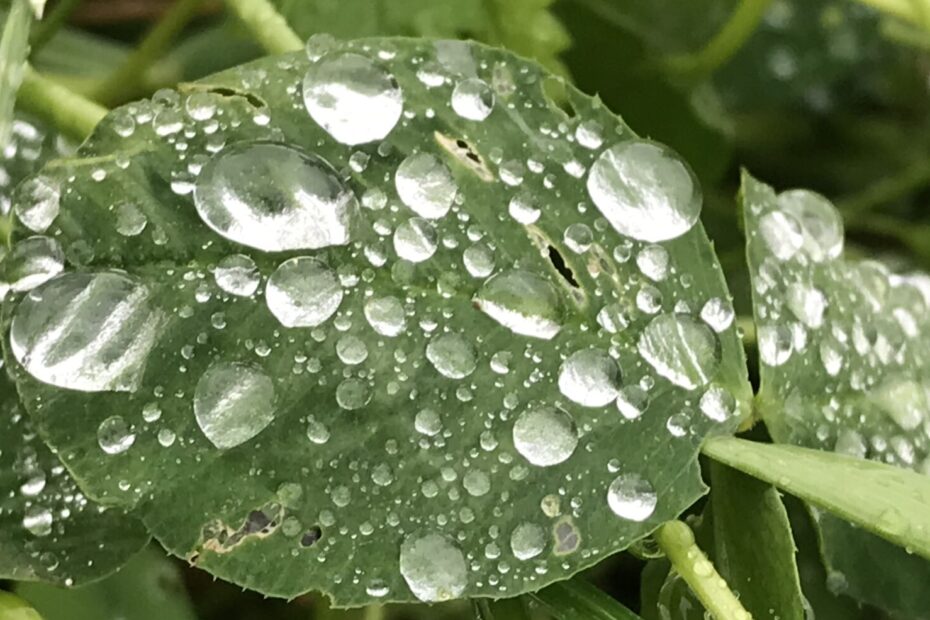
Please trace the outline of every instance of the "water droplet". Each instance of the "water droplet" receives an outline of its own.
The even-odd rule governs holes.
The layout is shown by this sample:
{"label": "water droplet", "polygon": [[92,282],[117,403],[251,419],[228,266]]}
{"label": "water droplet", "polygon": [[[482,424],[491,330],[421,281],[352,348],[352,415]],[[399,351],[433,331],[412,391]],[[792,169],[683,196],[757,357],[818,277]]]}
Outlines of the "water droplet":
{"label": "water droplet", "polygon": [[476,497],[482,496],[488,493],[490,489],[490,480],[487,474],[481,470],[473,469],[466,473],[463,479],[463,486],[470,495]]}
{"label": "water droplet", "polygon": [[435,436],[442,430],[442,424],[440,416],[434,409],[425,408],[421,410],[416,414],[414,422],[416,430],[420,433],[429,436]]}
{"label": "water droplet", "polygon": [[60,208],[60,189],[56,182],[49,178],[42,176],[37,176],[25,180],[17,190],[17,196],[14,209],[19,220],[30,230],[37,233],[45,232],[58,215]]}
{"label": "water droplet", "polygon": [[358,337],[351,335],[342,335],[336,343],[336,349],[337,355],[342,362],[347,365],[358,365],[365,361],[368,356],[368,349],[364,342]]}
{"label": "water droplet", "polygon": [[735,317],[735,312],[729,303],[719,297],[715,297],[708,300],[702,308],[700,313],[701,319],[711,327],[716,333],[721,333],[730,327]]}
{"label": "water droplet", "polygon": [[387,337],[396,337],[405,330],[405,313],[401,302],[395,297],[370,298],[366,301],[364,307],[364,314],[369,324],[376,333]]}
{"label": "water droplet", "polygon": [[601,407],[613,402],[617,395],[620,384],[620,371],[616,363],[606,352],[593,348],[588,348],[573,353],[562,363],[559,370],[558,383],[561,393],[574,402],[587,407]]}
{"label": "water droplet", "polygon": [[601,153],[591,168],[587,183],[588,192],[599,210],[619,233],[641,241],[656,242],[677,238],[691,229],[699,218],[702,199],[696,178],[686,163],[664,145],[649,141],[632,140],[617,144]]}
{"label": "water droplet", "polygon": [[819,328],[823,323],[823,318],[827,305],[827,301],[823,293],[815,287],[800,283],[793,283],[787,288],[786,302],[788,307],[801,322],[813,329]]}
{"label": "water droplet", "polygon": [[709,382],[717,372],[720,360],[719,344],[714,334],[707,326],[688,315],[680,314],[663,314],[656,317],[647,325],[638,342],[638,352],[658,373],[676,385],[686,389],[693,389]]}
{"label": "water droplet", "polygon": [[98,444],[105,453],[110,455],[114,455],[122,453],[128,450],[133,444],[136,438],[123,418],[117,414],[102,421],[97,430],[97,436]]}
{"label": "water droplet", "polygon": [[544,467],[552,466],[563,462],[571,456],[578,443],[577,429],[571,416],[566,411],[546,406],[535,406],[522,411],[513,426],[513,440],[516,450],[531,464]]}
{"label": "water droplet", "polygon": [[274,401],[275,393],[273,382],[266,374],[256,367],[242,362],[216,362],[207,369],[198,381],[194,394],[193,407],[198,426],[209,441],[219,449],[233,448],[255,437],[271,423],[275,415]]}
{"label": "water droplet", "polygon": [[303,80],[303,97],[305,106],[311,117],[338,142],[349,145],[362,144],[385,138],[399,121],[403,110],[403,95],[393,76],[368,58],[355,54],[343,54],[334,57],[326,58],[311,67]]}
{"label": "water droplet", "polygon": [[345,410],[356,410],[365,406],[370,402],[372,394],[369,384],[365,380],[354,378],[348,378],[339,383],[336,389],[336,400],[338,405]]}
{"label": "water droplet", "polygon": [[732,416],[735,410],[736,404],[735,399],[729,391],[720,386],[711,385],[702,396],[699,404],[701,412],[710,419],[717,422],[724,422]]}
{"label": "water droplet", "polygon": [[580,223],[575,223],[567,226],[563,234],[563,240],[568,248],[577,254],[583,254],[589,250],[594,240],[593,232],[586,224]]}
{"label": "water droplet", "polygon": [[401,573],[415,597],[423,602],[440,602],[460,597],[466,589],[468,582],[468,568],[461,550],[450,540],[436,532],[420,535],[408,535],[401,544],[399,565]]}
{"label": "water droplet", "polygon": [[475,121],[482,121],[488,117],[494,108],[494,93],[486,82],[477,78],[468,78],[457,83],[452,93],[451,102],[454,111],[463,118]]}
{"label": "water droplet", "polygon": [[37,505],[33,505],[26,509],[22,522],[23,527],[31,534],[37,537],[42,537],[47,536],[51,533],[53,522],[53,514],[49,508]]}
{"label": "water droplet", "polygon": [[843,228],[842,219],[838,211],[824,196],[808,190],[799,189],[782,192],[778,196],[778,207],[798,221],[803,235],[803,247],[806,254],[815,262],[821,262],[840,256],[843,248]]}
{"label": "water droplet", "polygon": [[322,423],[318,421],[311,415],[308,419],[307,436],[309,440],[315,444],[321,445],[327,443],[331,435],[329,429]]}
{"label": "water droplet", "polygon": [[447,333],[434,337],[427,346],[426,353],[427,358],[440,374],[451,379],[462,379],[472,374],[476,367],[476,356],[474,348],[464,336],[456,333]]}
{"label": "water droplet", "polygon": [[356,197],[344,184],[330,165],[321,158],[286,145],[264,142],[243,142],[226,147],[209,161],[198,178],[194,192],[195,205],[202,220],[212,229],[224,237],[247,246],[270,252],[305,249],[315,249],[348,244],[351,220],[358,207]]}
{"label": "water droplet", "polygon": [[431,258],[437,249],[438,243],[436,229],[429,221],[418,217],[413,217],[401,223],[394,232],[393,245],[399,257],[414,263],[422,262]]}
{"label": "water droplet", "polygon": [[147,218],[143,211],[136,205],[130,202],[122,202],[116,208],[116,220],[115,227],[118,233],[124,236],[130,237],[139,235],[145,228],[148,222]]}
{"label": "water droplet", "polygon": [[763,215],[759,221],[759,231],[770,250],[779,260],[787,260],[793,257],[803,244],[803,232],[797,220],[792,216],[780,211],[772,211]]}
{"label": "water droplet", "polygon": [[41,236],[33,236],[16,243],[4,261],[4,270],[7,281],[13,291],[20,292],[31,290],[52,278],[64,269],[64,254],[58,241],[49,237]]}
{"label": "water droplet", "polygon": [[534,523],[526,522],[518,524],[511,534],[510,542],[511,550],[516,558],[523,561],[531,559],[539,555],[545,549],[546,541],[545,532],[542,527]]}
{"label": "water droplet", "polygon": [[763,363],[770,366],[779,366],[785,363],[791,356],[794,349],[792,332],[788,326],[779,324],[780,325],[762,325],[758,327],[757,336],[759,355]]}
{"label": "water droplet", "polygon": [[311,327],[319,325],[327,320],[336,312],[343,298],[343,291],[335,274],[317,258],[303,256],[289,259],[280,265],[268,279],[265,293],[267,306],[280,323],[286,327]]}
{"label": "water droplet", "polygon": [[100,273],[71,273],[60,276],[31,291],[20,303],[14,313],[10,333],[11,351],[19,363],[38,380],[63,388],[84,391],[133,391],[140,380],[148,354],[154,343],[162,323],[161,316],[150,304],[148,288],[122,274],[104,272]]}
{"label": "water droplet", "polygon": [[608,505],[613,512],[620,517],[631,521],[640,522],[644,521],[652,515],[657,505],[657,495],[652,485],[638,474],[626,473],[616,477],[609,487],[607,495]]}
{"label": "water droplet", "polygon": [[474,299],[480,310],[505,327],[518,334],[548,340],[559,333],[563,316],[563,307],[557,289],[550,281],[531,272],[513,269],[498,274],[486,281]]}
{"label": "water droplet", "polygon": [[253,295],[259,286],[261,276],[255,263],[250,257],[242,254],[237,254],[226,257],[219,262],[213,272],[216,283],[224,292],[234,295],[247,297]]}
{"label": "water droplet", "polygon": [[656,245],[648,245],[637,254],[636,262],[639,269],[645,276],[654,281],[661,281],[665,279],[668,273],[669,267],[669,256],[667,251],[662,246]]}
{"label": "water droplet", "polygon": [[617,397],[616,406],[623,417],[629,420],[633,420],[639,418],[645,411],[649,404],[649,398],[647,393],[640,387],[634,384],[626,386],[620,390]]}
{"label": "water droplet", "polygon": [[398,167],[395,177],[395,187],[402,202],[420,216],[429,219],[439,219],[446,215],[451,207],[458,188],[447,167],[434,155],[427,153],[417,153],[406,157]]}
{"label": "water droplet", "polygon": [[541,214],[541,210],[539,209],[533,196],[527,192],[522,192],[515,195],[510,201],[508,207],[508,212],[513,219],[522,224],[527,225],[535,223],[539,218]]}

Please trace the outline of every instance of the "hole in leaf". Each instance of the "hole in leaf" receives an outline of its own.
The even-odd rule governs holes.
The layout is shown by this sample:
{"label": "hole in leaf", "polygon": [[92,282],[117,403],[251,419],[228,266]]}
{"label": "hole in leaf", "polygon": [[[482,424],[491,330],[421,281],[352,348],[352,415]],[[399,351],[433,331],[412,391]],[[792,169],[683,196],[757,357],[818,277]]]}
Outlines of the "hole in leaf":
{"label": "hole in leaf", "polygon": [[302,536],[300,542],[301,546],[306,547],[311,547],[322,538],[322,529],[318,526],[313,526],[306,531]]}
{"label": "hole in leaf", "polygon": [[557,248],[551,245],[548,245],[548,256],[550,261],[554,267],[559,273],[572,287],[577,288],[580,286],[578,282],[575,278],[572,270],[567,265],[562,255]]}

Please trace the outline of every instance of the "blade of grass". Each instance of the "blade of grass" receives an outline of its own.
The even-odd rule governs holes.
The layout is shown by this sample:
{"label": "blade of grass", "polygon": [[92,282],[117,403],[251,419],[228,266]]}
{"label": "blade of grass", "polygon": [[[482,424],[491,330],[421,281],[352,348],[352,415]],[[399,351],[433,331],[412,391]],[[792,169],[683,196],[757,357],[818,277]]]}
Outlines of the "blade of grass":
{"label": "blade of grass", "polygon": [[283,17],[268,0],[227,0],[227,6],[244,24],[258,43],[267,51],[272,54],[280,54],[299,50],[303,47],[303,43],[296,33],[292,30]]}
{"label": "blade of grass", "polygon": [[566,581],[559,582],[537,592],[525,595],[526,599],[534,606],[543,610],[556,620],[642,620],[639,616],[599,589],[580,578],[577,577]]}

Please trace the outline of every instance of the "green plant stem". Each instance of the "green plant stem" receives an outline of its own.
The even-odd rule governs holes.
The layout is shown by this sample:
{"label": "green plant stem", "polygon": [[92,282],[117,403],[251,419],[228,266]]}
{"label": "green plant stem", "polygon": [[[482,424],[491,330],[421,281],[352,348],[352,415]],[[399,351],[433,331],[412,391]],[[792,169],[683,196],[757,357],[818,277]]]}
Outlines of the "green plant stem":
{"label": "green plant stem", "polygon": [[473,600],[474,617],[478,620],[531,620],[523,603],[522,598],[519,597],[499,600],[477,599]]}
{"label": "green plant stem", "polygon": [[889,203],[930,184],[930,159],[925,159],[915,162],[892,176],[883,178],[864,190],[852,196],[840,200],[836,203],[848,220],[853,217]]}
{"label": "green plant stem", "polygon": [[385,608],[381,605],[370,605],[365,608],[363,614],[363,620],[384,620],[386,617]]}
{"label": "green plant stem", "polygon": [[303,42],[268,0],[227,0],[227,7],[243,22],[254,38],[265,50],[272,54],[280,54],[299,50],[303,48]]}
{"label": "green plant stem", "polygon": [[39,23],[38,27],[34,28],[30,39],[31,53],[36,54],[54,35],[66,22],[75,9],[79,6],[82,0],[60,0],[48,14]]}
{"label": "green plant stem", "polygon": [[669,521],[660,526],[656,533],[656,540],[676,571],[686,582],[710,614],[717,620],[748,620],[752,617],[745,609],[704,553],[696,544],[692,530],[683,521]]}
{"label": "green plant stem", "polygon": [[738,316],[736,320],[738,329],[741,332],[744,345],[748,346],[752,346],[756,345],[757,339],[754,317],[744,316]]}
{"label": "green plant stem", "polygon": [[135,50],[126,59],[122,64],[95,89],[94,98],[106,104],[118,103],[134,96],[147,70],[161,58],[176,38],[196,14],[203,0],[176,0],[146,35]]}
{"label": "green plant stem", "polygon": [[930,32],[930,0],[857,0],[863,4],[869,6],[883,13],[913,24],[921,28]]}
{"label": "green plant stem", "polygon": [[733,56],[745,43],[761,21],[772,0],[741,0],[724,25],[710,41],[698,52],[671,56],[665,62],[667,68],[674,72],[688,75],[694,78],[702,78],[711,74]]}
{"label": "green plant stem", "polygon": [[92,101],[66,88],[60,84],[36,72],[31,66],[26,65],[23,82],[20,87],[17,102],[23,109],[31,112],[44,119],[65,135],[80,141],[86,138],[107,113],[107,109]]}
{"label": "green plant stem", "polygon": [[42,620],[40,614],[25,601],[14,595],[0,590],[0,619],[5,620]]}

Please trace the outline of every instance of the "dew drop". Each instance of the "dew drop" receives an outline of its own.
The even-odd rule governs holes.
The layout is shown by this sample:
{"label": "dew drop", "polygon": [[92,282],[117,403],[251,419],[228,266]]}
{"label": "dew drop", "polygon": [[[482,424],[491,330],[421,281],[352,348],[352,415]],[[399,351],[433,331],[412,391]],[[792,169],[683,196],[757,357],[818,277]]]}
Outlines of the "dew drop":
{"label": "dew drop", "polygon": [[43,537],[48,536],[51,532],[54,519],[51,510],[46,507],[35,505],[31,505],[25,512],[22,521],[22,526],[32,535],[38,537]]}
{"label": "dew drop", "polygon": [[757,334],[759,356],[763,363],[770,366],[777,367],[788,361],[794,351],[793,336],[791,330],[785,325],[762,325],[758,327]]}
{"label": "dew drop", "polygon": [[791,216],[799,223],[803,236],[803,247],[806,254],[815,262],[821,262],[838,257],[843,251],[843,228],[842,219],[838,211],[824,196],[808,190],[798,189],[781,192],[777,198],[779,208]]}
{"label": "dew drop", "polygon": [[195,205],[202,220],[212,229],[229,240],[268,252],[321,248],[348,244],[351,220],[358,207],[356,197],[344,184],[330,165],[321,158],[286,145],[266,142],[243,142],[226,147],[209,161],[198,178],[194,192]]}
{"label": "dew drop", "polygon": [[426,602],[438,602],[459,598],[466,589],[468,581],[468,568],[461,550],[450,540],[436,532],[419,535],[410,535],[405,538],[401,546],[399,564],[400,571],[416,599]]}
{"label": "dew drop", "polygon": [[399,121],[403,110],[403,95],[393,76],[368,58],[355,54],[343,54],[326,58],[311,66],[303,81],[303,101],[312,119],[340,143],[351,145],[362,144],[385,138]]}
{"label": "dew drop", "polygon": [[572,354],[560,365],[558,383],[561,393],[574,402],[586,407],[602,407],[614,401],[617,396],[620,385],[620,371],[616,363],[606,352],[593,348],[586,348]]}
{"label": "dew drop", "polygon": [[343,291],[334,272],[319,260],[312,257],[302,256],[289,259],[280,265],[268,279],[265,294],[267,307],[284,327],[312,327],[322,324],[336,312],[343,298]]}
{"label": "dew drop", "polygon": [[546,542],[546,537],[543,528],[535,523],[523,522],[518,525],[513,531],[511,535],[510,542],[511,549],[515,557],[521,561],[525,561],[540,555],[545,548]]}
{"label": "dew drop", "polygon": [[63,271],[65,258],[64,254],[58,241],[49,237],[41,236],[32,236],[16,243],[4,261],[4,273],[11,289],[17,292],[22,292],[30,290],[46,282]]}
{"label": "dew drop", "polygon": [[416,263],[425,261],[432,257],[438,246],[437,233],[435,227],[425,219],[417,217],[413,217],[401,223],[394,232],[393,243],[395,250],[400,258]]}
{"label": "dew drop", "polygon": [[661,314],[653,319],[644,330],[639,339],[637,347],[640,354],[659,374],[678,386],[687,389],[693,389],[709,382],[716,374],[720,361],[719,344],[713,332],[703,323],[697,321],[689,315],[679,314]]}
{"label": "dew drop", "polygon": [[528,271],[512,269],[498,274],[486,281],[473,300],[480,310],[503,326],[517,334],[547,340],[551,339],[560,332],[563,315],[563,307],[557,289],[549,280]]}
{"label": "dew drop", "polygon": [[628,473],[619,476],[613,480],[608,489],[607,497],[609,507],[617,516],[631,521],[640,522],[644,521],[652,515],[657,505],[657,495],[652,485],[638,474]]}
{"label": "dew drop", "polygon": [[232,295],[247,297],[255,293],[259,285],[261,277],[255,262],[247,255],[237,254],[226,257],[219,262],[213,271],[216,283],[223,291]]}
{"label": "dew drop", "polygon": [[131,237],[141,234],[147,225],[148,221],[146,216],[140,208],[133,203],[129,202],[122,202],[116,208],[116,220],[115,227],[118,233],[124,236]]}
{"label": "dew drop", "polygon": [[466,119],[476,121],[483,121],[490,115],[494,106],[494,93],[486,82],[478,78],[468,78],[457,83],[452,93],[451,104],[454,111],[460,116]]}
{"label": "dew drop", "polygon": [[434,337],[427,346],[426,351],[427,358],[437,371],[442,375],[451,379],[462,379],[472,374],[476,367],[476,355],[473,345],[463,336],[456,333],[446,333]]}
{"label": "dew drop", "polygon": [[122,417],[118,415],[114,415],[109,417],[102,421],[97,430],[97,436],[98,444],[105,453],[110,455],[114,455],[122,453],[128,450],[133,444],[135,440],[135,434],[131,432],[130,428]]}
{"label": "dew drop", "polygon": [[457,192],[457,186],[448,169],[436,156],[428,153],[417,153],[406,157],[398,167],[395,177],[395,187],[402,202],[420,216],[429,219],[440,219],[448,213]]}
{"label": "dew drop", "polygon": [[702,320],[712,328],[715,332],[720,333],[729,328],[735,317],[735,312],[729,303],[719,297],[715,297],[708,300],[701,309],[700,315]]}
{"label": "dew drop", "polygon": [[729,391],[722,387],[717,385],[712,385],[705,391],[700,400],[699,406],[702,413],[711,420],[718,422],[724,422],[732,416],[736,407],[736,403],[735,399]]}
{"label": "dew drop", "polygon": [[535,406],[522,411],[513,426],[513,440],[516,450],[531,464],[543,467],[552,466],[566,461],[573,454],[578,442],[577,430],[571,416],[566,411],[546,406]]}
{"label": "dew drop", "polygon": [[370,386],[366,381],[356,378],[348,378],[339,383],[336,389],[336,400],[338,405],[343,409],[351,411],[362,408],[370,402],[372,394]]}
{"label": "dew drop", "polygon": [[198,426],[209,441],[219,449],[233,448],[255,437],[271,423],[275,414],[274,402],[275,394],[273,382],[264,372],[252,365],[240,362],[216,362],[207,369],[196,384],[193,407]]}
{"label": "dew drop", "polygon": [[602,152],[591,168],[586,185],[592,200],[603,215],[619,233],[641,241],[656,242],[677,238],[690,230],[700,217],[702,197],[696,178],[685,162],[665,146],[651,141],[633,140],[617,144]]}
{"label": "dew drop", "polygon": [[395,337],[401,334],[405,328],[405,314],[403,306],[396,297],[390,296],[378,298],[371,298],[365,301],[364,314],[369,324],[376,333],[387,337]]}
{"label": "dew drop", "polygon": [[26,228],[37,233],[45,232],[58,215],[60,208],[60,188],[52,179],[42,176],[37,176],[25,180],[17,190],[17,196],[14,209],[17,216]]}

